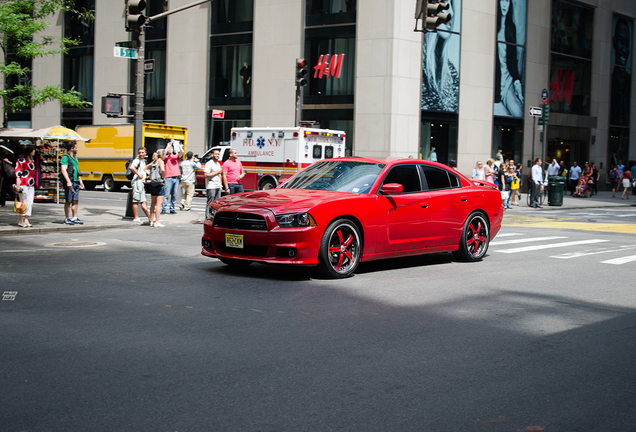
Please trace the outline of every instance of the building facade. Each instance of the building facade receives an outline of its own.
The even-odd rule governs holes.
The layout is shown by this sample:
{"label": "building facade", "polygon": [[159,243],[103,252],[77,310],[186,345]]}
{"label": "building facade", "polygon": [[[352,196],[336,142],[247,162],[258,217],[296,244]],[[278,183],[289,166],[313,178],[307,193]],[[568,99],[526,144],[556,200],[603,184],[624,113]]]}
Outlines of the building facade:
{"label": "building facade", "polygon": [[[536,157],[563,159],[568,167],[574,162],[594,161],[604,175],[612,164],[636,159],[636,114],[632,73],[636,1],[624,0],[449,0],[452,21],[430,33],[415,32],[415,0],[214,0],[153,22],[146,35],[145,58],[155,60],[155,73],[145,75],[145,120],[189,127],[189,148],[197,153],[228,139],[231,126],[293,126],[296,112],[295,59],[306,58],[309,64],[308,85],[302,89],[302,120],[318,122],[322,127],[347,131],[349,154],[362,156],[431,158],[433,152],[440,163],[455,160],[460,171],[469,174],[477,160],[485,161],[501,148],[503,155],[529,167]],[[107,124],[127,121],[105,117],[100,111],[100,98],[108,93],[134,93],[135,61],[112,56],[115,45],[132,37],[124,30],[125,0],[77,0],[78,5],[95,10],[95,22],[86,24],[62,13],[52,19],[46,34],[53,36],[73,36],[82,42],[67,53],[34,60],[32,79],[34,85],[58,84],[78,90],[95,105],[88,109],[72,109],[52,103],[9,116],[10,126],[39,128],[59,124],[72,128],[81,124]],[[146,14],[151,16],[192,3],[192,0],[147,0]],[[542,130],[537,117],[529,116],[529,108],[545,105],[550,108],[547,123]],[[212,110],[225,110],[224,119],[212,118]]]}

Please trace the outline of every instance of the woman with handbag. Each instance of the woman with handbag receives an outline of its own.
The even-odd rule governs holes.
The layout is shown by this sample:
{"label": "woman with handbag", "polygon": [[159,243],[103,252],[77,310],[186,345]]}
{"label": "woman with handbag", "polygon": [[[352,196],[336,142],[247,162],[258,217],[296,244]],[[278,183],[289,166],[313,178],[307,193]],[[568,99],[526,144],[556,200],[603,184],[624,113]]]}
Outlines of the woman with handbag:
{"label": "woman with handbag", "polygon": [[152,227],[165,227],[165,225],[159,222],[162,204],[165,196],[165,150],[159,149],[153,155],[153,159],[152,163],[146,166],[146,170],[149,174],[148,182],[150,186],[151,201],[150,216],[151,220],[150,225]]}
{"label": "woman with handbag", "polygon": [[35,151],[35,147],[31,145],[27,145],[23,150],[22,157],[18,159],[15,170],[16,178],[15,189],[17,194],[21,195],[26,205],[26,210],[25,214],[19,213],[19,220],[18,225],[22,227],[27,228],[32,226],[28,220],[32,213],[32,208],[34,199],[36,172],[34,159]]}
{"label": "woman with handbag", "polygon": [[629,193],[628,191],[631,184],[632,178],[631,171],[627,169],[625,169],[622,176],[623,192],[621,199],[629,199]]}

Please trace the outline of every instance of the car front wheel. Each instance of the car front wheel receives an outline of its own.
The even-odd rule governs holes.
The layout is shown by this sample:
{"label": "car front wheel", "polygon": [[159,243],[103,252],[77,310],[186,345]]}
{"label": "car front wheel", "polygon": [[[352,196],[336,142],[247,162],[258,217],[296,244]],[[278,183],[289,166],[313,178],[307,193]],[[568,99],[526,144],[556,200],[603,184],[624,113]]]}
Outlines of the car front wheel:
{"label": "car front wheel", "polygon": [[468,218],[464,227],[458,251],[454,251],[454,256],[461,261],[477,261],[481,260],[488,250],[489,242],[489,226],[483,214],[479,213],[472,213]]}
{"label": "car front wheel", "polygon": [[360,260],[362,248],[359,231],[356,225],[351,221],[347,219],[339,219],[329,225],[322,238],[319,253],[319,270],[324,276],[332,278],[343,278],[351,276],[357,268]]}

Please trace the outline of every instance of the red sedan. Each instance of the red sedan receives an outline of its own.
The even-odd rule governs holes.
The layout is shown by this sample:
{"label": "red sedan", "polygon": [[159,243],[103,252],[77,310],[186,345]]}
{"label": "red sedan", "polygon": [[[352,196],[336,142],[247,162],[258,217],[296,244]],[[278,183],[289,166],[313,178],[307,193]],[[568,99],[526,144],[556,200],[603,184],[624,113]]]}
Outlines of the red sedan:
{"label": "red sedan", "polygon": [[500,230],[503,214],[501,194],[491,183],[471,180],[443,164],[411,159],[376,159],[351,157],[320,161],[300,172],[278,188],[226,196],[211,203],[207,211],[202,240],[202,255],[218,258],[227,265],[248,265],[252,262],[310,266],[317,266],[324,276],[337,278],[351,276],[362,261],[450,251],[461,261],[479,261],[487,253],[489,243]]}

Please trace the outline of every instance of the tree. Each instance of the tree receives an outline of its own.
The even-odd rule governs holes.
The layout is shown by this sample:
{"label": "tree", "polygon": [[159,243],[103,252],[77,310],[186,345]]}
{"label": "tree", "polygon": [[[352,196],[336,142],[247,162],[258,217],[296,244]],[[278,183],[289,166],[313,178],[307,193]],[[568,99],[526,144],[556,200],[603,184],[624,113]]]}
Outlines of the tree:
{"label": "tree", "polygon": [[73,0],[0,0],[0,45],[3,57],[0,61],[0,73],[4,78],[4,84],[0,91],[4,117],[2,122],[5,129],[8,125],[8,113],[34,107],[55,100],[59,101],[62,105],[83,108],[91,106],[91,103],[82,99],[82,94],[73,89],[66,91],[58,85],[52,85],[41,88],[35,88],[28,82],[31,72],[29,65],[33,59],[53,54],[68,52],[66,47],[79,43],[72,39],[37,35],[51,24],[46,20],[59,11],[70,12],[80,15],[87,21],[93,21],[94,11],[76,11]]}

